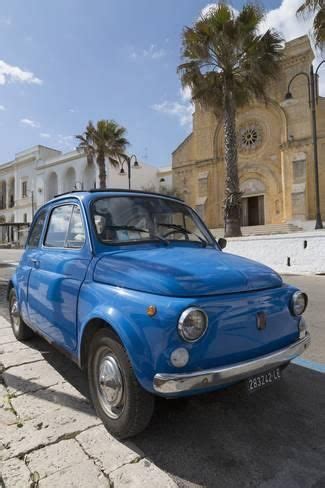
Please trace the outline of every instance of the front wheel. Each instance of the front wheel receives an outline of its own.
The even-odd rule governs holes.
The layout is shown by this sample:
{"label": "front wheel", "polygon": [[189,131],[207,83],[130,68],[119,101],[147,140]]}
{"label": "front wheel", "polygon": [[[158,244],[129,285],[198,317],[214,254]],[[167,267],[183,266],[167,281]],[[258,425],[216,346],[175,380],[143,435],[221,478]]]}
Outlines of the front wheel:
{"label": "front wheel", "polygon": [[140,386],[135,376],[127,354],[117,337],[106,328],[97,333],[91,343],[88,358],[88,377],[90,394],[97,413],[110,433],[120,439],[131,437],[142,431],[150,423],[154,408],[154,397]]}
{"label": "front wheel", "polygon": [[22,319],[20,315],[18,301],[15,289],[11,288],[9,295],[9,310],[10,320],[13,332],[17,340],[22,341],[27,340],[34,336],[34,332],[28,327]]}

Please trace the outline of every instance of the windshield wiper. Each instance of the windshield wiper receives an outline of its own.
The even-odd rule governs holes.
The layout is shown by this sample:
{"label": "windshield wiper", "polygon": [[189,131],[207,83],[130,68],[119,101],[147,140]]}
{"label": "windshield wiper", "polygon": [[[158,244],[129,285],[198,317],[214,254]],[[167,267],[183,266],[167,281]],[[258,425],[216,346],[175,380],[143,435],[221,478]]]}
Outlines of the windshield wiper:
{"label": "windshield wiper", "polygon": [[[208,243],[205,239],[201,238],[200,236],[193,232],[188,230],[182,226],[177,224],[173,224],[157,223],[158,226],[160,226],[177,230],[178,231],[187,235],[193,235],[195,236],[200,240],[204,247],[206,247]],[[190,242],[194,242],[196,241],[192,241]]]}
{"label": "windshield wiper", "polygon": [[149,235],[155,239],[159,240],[165,244],[165,245],[169,245],[169,240],[157,234],[152,234],[149,230],[141,228],[135,227],[137,226],[119,225],[107,225],[107,227],[108,227],[115,230],[127,230],[141,232],[149,234]]}

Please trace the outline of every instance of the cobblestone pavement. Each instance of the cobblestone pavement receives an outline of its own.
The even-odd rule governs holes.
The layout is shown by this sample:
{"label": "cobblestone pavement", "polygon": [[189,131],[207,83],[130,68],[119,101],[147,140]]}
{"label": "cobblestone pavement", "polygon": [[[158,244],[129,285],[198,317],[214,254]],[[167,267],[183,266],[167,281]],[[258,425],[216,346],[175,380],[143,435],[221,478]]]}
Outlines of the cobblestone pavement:
{"label": "cobblestone pavement", "polygon": [[[250,395],[242,384],[227,390],[182,401],[159,400],[152,423],[146,431],[129,442],[121,443],[108,434],[89,403],[86,377],[74,364],[41,339],[37,337],[25,343],[16,342],[6,319],[5,283],[12,271],[12,267],[0,269],[0,445],[1,474],[0,487],[10,488],[79,487],[120,487],[239,488],[325,488],[325,374],[293,364],[287,368],[281,381],[273,386]],[[314,342],[310,359],[325,364],[324,349],[324,289],[325,277],[291,277],[287,279],[304,288],[311,297],[308,321],[311,325]]]}
{"label": "cobblestone pavement", "polygon": [[[0,317],[0,361],[1,371],[0,396],[0,450],[2,485],[8,488],[55,488],[59,486],[84,488],[111,487],[144,487],[171,488],[176,486],[173,480],[144,456],[143,452],[133,444],[119,442],[109,435],[96,415],[87,398],[85,379],[77,368],[48,347],[44,349],[44,342],[38,338],[27,344],[16,342],[6,319]],[[49,357],[54,352],[55,364]]]}

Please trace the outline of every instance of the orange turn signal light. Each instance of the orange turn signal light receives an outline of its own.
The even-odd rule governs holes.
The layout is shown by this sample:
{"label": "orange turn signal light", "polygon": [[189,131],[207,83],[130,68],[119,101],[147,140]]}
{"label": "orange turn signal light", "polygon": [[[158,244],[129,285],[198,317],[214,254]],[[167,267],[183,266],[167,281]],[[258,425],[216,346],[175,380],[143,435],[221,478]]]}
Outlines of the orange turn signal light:
{"label": "orange turn signal light", "polygon": [[157,313],[157,309],[155,305],[149,305],[147,308],[147,315],[151,317],[152,317]]}

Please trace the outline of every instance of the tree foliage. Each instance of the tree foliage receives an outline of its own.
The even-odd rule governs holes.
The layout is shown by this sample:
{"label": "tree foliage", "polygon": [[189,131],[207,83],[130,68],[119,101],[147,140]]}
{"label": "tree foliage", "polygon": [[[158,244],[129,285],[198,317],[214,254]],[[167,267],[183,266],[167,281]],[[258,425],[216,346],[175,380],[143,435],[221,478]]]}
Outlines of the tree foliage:
{"label": "tree foliage", "polygon": [[305,0],[305,2],[301,5],[297,11],[297,15],[309,15],[314,14],[313,27],[313,32],[316,46],[323,50],[325,43],[325,5],[324,0]]}
{"label": "tree foliage", "polygon": [[129,144],[128,140],[126,138],[126,129],[112,120],[99,120],[95,126],[90,120],[83,134],[75,136],[79,142],[78,149],[84,152],[87,158],[88,163],[96,162],[99,172],[100,188],[106,188],[106,168],[105,161],[107,158],[111,165],[115,167],[119,166],[122,160],[127,159],[126,149]]}
{"label": "tree foliage", "polygon": [[269,29],[265,33],[260,32],[265,13],[255,4],[245,4],[237,16],[231,7],[225,3],[219,3],[191,27],[185,27],[183,32],[182,63],[178,68],[183,86],[191,89],[193,101],[214,112],[217,117],[223,117],[224,124],[226,177],[225,186],[225,219],[226,235],[240,235],[240,195],[237,162],[236,120],[237,109],[247,104],[254,99],[262,99],[266,101],[269,81],[276,78],[283,49],[283,40],[276,31]]}

